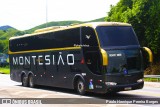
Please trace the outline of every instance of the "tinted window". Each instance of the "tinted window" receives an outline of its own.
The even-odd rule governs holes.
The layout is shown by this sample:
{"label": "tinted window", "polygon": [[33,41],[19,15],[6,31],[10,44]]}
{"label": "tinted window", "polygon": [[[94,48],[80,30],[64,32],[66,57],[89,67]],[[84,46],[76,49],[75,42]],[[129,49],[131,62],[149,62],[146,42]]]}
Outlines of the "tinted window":
{"label": "tinted window", "polygon": [[95,32],[93,28],[87,27],[82,27],[81,32],[82,30],[82,45],[88,45],[90,47],[94,46],[98,46],[98,44]]}
{"label": "tinted window", "polygon": [[19,51],[25,50],[23,51],[28,50],[33,50],[34,48],[34,43],[35,39],[34,36],[28,36],[30,37],[25,37],[20,39],[20,38],[13,40],[11,40],[9,46],[10,44],[10,50],[14,52]]}
{"label": "tinted window", "polygon": [[19,51],[35,50],[44,49],[59,48],[70,47],[74,47],[74,44],[80,44],[80,28],[74,28],[76,29],[71,29],[65,30],[54,32],[43,34],[32,36],[30,36],[26,37],[13,40],[10,41],[10,50],[14,52]]}
{"label": "tinted window", "polygon": [[67,30],[56,32],[54,34],[54,39],[57,43],[56,42],[57,46],[55,46],[59,48],[68,47],[74,47],[75,44],[80,44],[80,30],[78,27],[77,29],[73,29]]}
{"label": "tinted window", "polygon": [[97,27],[96,29],[100,40],[100,43],[102,47],[117,46],[122,46],[135,45],[139,45],[137,38],[133,29],[131,26],[106,26],[108,27],[104,26],[104,28],[102,25],[101,27]]}

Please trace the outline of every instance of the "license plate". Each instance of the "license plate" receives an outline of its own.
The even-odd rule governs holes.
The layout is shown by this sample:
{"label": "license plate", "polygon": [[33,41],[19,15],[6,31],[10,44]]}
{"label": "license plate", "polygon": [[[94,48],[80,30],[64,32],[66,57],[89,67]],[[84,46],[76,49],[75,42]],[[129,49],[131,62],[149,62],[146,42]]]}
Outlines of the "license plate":
{"label": "license plate", "polygon": [[125,87],[124,90],[131,90],[133,88],[131,87]]}

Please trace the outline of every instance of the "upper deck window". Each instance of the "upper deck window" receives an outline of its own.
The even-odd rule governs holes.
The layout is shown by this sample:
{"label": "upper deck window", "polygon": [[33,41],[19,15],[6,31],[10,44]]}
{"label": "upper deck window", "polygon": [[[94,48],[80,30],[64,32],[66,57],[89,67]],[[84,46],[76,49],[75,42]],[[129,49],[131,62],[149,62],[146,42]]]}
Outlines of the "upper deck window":
{"label": "upper deck window", "polygon": [[81,30],[82,41],[82,45],[88,45],[90,47],[97,47],[98,45],[98,44],[95,32],[93,28],[89,27],[82,27]]}
{"label": "upper deck window", "polygon": [[32,36],[28,36],[21,38],[10,40],[10,46],[9,44],[10,51],[15,52],[22,51],[37,50],[48,49],[59,48],[74,47],[74,44],[80,44],[80,28],[73,28],[75,29],[70,29],[59,31],[53,32],[42,34],[40,34]]}
{"label": "upper deck window", "polygon": [[130,26],[100,26],[96,28],[100,41],[101,46],[104,47],[120,46],[128,46],[139,45],[136,35],[132,27]]}

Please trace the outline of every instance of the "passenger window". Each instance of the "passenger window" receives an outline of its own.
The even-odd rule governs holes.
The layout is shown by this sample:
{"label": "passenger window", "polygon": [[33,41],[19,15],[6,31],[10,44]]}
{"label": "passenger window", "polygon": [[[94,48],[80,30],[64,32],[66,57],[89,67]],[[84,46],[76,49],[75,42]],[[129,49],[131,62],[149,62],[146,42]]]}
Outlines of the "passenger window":
{"label": "passenger window", "polygon": [[87,27],[82,27],[81,29],[82,35],[81,33],[82,37],[82,45],[85,45],[86,47],[86,45],[90,47],[97,47],[98,45],[98,44],[95,32],[93,28]]}
{"label": "passenger window", "polygon": [[80,28],[73,28],[75,29],[70,29],[59,31],[47,33],[34,35],[35,36],[28,36],[21,38],[13,40],[11,40],[10,45],[10,47],[11,51],[15,52],[19,51],[34,50],[44,49],[61,48],[70,47],[74,47],[74,45],[80,44]]}

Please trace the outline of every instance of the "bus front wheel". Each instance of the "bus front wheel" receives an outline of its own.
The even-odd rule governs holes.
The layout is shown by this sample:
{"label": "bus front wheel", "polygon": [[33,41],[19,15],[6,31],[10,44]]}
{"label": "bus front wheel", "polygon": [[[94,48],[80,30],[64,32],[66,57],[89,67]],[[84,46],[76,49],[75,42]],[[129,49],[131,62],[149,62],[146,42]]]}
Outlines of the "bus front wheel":
{"label": "bus front wheel", "polygon": [[78,79],[77,84],[77,88],[76,88],[78,93],[81,95],[84,95],[85,93],[85,84],[83,80],[82,79]]}
{"label": "bus front wheel", "polygon": [[30,75],[29,78],[29,87],[33,88],[34,87],[35,87],[33,76],[34,75]]}

